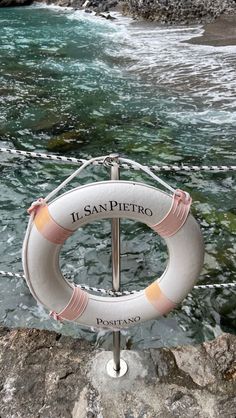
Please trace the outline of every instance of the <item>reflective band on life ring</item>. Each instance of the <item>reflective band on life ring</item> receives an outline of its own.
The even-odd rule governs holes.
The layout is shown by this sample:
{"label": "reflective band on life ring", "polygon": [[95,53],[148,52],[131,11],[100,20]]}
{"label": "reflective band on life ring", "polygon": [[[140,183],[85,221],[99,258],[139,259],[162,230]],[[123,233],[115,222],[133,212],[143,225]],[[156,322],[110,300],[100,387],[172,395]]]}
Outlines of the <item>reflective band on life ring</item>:
{"label": "reflective band on life ring", "polygon": [[[52,312],[52,316],[56,319],[63,319],[76,322],[86,326],[110,329],[119,329],[135,325],[150,319],[166,314],[182,301],[195,284],[203,264],[204,249],[202,236],[199,226],[189,211],[191,201],[187,194],[179,190],[172,198],[167,194],[155,188],[145,184],[126,181],[106,181],[90,184],[76,188],[62,195],[47,205],[42,201],[36,202],[29,210],[34,213],[34,218],[28,228],[23,247],[23,262],[26,279],[29,287],[34,297]],[[59,256],[61,248],[66,239],[82,226],[90,222],[105,218],[128,218],[145,223],[164,238],[168,248],[169,256],[169,262],[162,276],[142,291],[135,294],[116,298],[91,295],[66,281],[61,272],[59,265]]]}

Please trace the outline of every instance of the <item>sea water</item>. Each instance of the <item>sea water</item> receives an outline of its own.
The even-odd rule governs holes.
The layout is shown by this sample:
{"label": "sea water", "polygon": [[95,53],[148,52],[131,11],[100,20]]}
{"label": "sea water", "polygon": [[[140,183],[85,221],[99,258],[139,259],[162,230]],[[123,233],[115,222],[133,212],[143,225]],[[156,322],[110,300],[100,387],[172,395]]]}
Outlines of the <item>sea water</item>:
{"label": "sea water", "polygon": [[[85,159],[115,152],[149,166],[154,164],[223,165],[235,164],[236,104],[236,47],[218,47],[190,45],[187,40],[202,33],[202,26],[172,27],[135,22],[115,14],[116,20],[110,21],[83,12],[57,8],[31,7],[0,10],[0,147],[72,156]],[[235,173],[173,172],[160,175],[174,187],[179,187],[189,192],[193,198],[192,212],[200,224],[204,236],[206,253],[204,268],[198,283],[225,283],[234,281],[236,268],[235,255],[236,212],[235,205]],[[0,270],[22,273],[21,250],[28,219],[26,210],[34,199],[47,194],[78,167],[74,165],[14,156],[0,153],[1,180],[0,184],[1,222]],[[137,348],[198,342],[213,338],[224,331],[235,332],[235,289],[193,291],[180,307],[164,318],[148,322],[123,332],[122,347]],[[108,219],[87,225],[71,237],[63,248],[60,261],[62,270],[70,274],[76,282],[103,288],[111,288],[111,227]],[[123,288],[141,290],[163,273],[168,259],[165,243],[145,226],[131,221],[121,221],[121,279]],[[48,316],[48,312],[36,303],[22,279],[0,277],[0,311],[2,324],[11,327],[34,327],[55,330],[65,335],[82,336],[105,347],[111,347],[111,337],[73,324],[56,322]],[[109,169],[104,167],[88,168],[78,179],[73,181],[72,186],[110,178]],[[155,186],[154,181],[137,171],[121,169],[121,178],[147,182]]]}

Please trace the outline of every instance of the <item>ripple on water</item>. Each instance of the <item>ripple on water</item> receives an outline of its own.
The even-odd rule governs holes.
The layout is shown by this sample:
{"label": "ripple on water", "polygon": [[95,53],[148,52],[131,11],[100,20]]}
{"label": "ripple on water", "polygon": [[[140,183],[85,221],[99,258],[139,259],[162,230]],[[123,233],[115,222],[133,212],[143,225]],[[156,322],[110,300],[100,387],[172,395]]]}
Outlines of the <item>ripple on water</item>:
{"label": "ripple on water", "polygon": [[[76,11],[42,8],[31,8],[2,10],[0,20],[1,27],[0,42],[0,146],[55,153],[65,153],[82,158],[115,151],[149,165],[161,163],[208,164],[233,164],[235,160],[235,93],[236,89],[234,47],[217,48],[187,44],[185,41],[202,33],[202,27],[157,27],[151,24],[135,23],[126,18],[119,18],[113,22]],[[236,228],[235,194],[235,179],[232,173],[170,173],[161,176],[173,185],[180,186],[190,192],[194,200],[193,213],[202,226],[206,248],[206,261],[200,280],[207,283],[233,281],[236,269],[234,236]],[[0,155],[1,182],[0,187],[1,211],[1,270],[21,271],[21,247],[27,222],[26,209],[35,198],[45,195],[71,173],[73,166],[47,161],[43,162],[6,155]],[[194,292],[180,307],[165,318],[147,323],[122,333],[122,346],[141,348],[202,341],[218,335],[223,330],[235,332],[235,291],[216,290],[209,292]],[[111,287],[111,252],[110,223],[105,221],[86,226],[69,240],[62,251],[61,264],[63,271],[70,271],[77,282],[102,287]],[[145,226],[126,221],[122,224],[122,282],[126,288],[142,289],[164,271],[167,260],[167,252],[164,244]],[[107,347],[111,347],[111,337],[71,324],[59,324],[50,319],[44,308],[35,304],[23,280],[3,278],[1,282],[0,303],[3,324],[10,326],[33,326],[56,330],[68,335],[80,335]],[[81,176],[78,183],[101,180],[109,177],[107,170],[98,167],[89,170]],[[122,172],[122,179],[132,178],[138,181],[148,181],[139,172]]]}

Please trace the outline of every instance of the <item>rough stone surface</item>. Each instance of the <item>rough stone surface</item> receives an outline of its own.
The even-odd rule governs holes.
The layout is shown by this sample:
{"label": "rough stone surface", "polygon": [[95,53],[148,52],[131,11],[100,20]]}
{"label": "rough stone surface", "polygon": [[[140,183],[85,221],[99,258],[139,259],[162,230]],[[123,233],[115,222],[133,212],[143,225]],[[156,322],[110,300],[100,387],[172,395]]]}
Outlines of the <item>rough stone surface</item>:
{"label": "rough stone surface", "polygon": [[182,24],[197,23],[204,23],[212,21],[217,17],[223,14],[236,14],[236,4],[235,0],[126,0],[124,10],[126,14],[130,15],[134,18],[140,18],[167,24],[174,24],[178,23]]}
{"label": "rough stone surface", "polygon": [[0,0],[0,7],[11,7],[22,6],[31,5],[33,2],[33,0]]}
{"label": "rough stone surface", "polygon": [[[119,11],[136,19],[141,19],[153,21],[163,24],[179,24],[202,23],[208,23],[213,21],[218,17],[222,15],[229,15],[236,14],[236,0],[36,0],[34,1],[45,3],[49,5],[54,4],[63,7],[71,7],[74,9],[82,9],[88,13],[94,12],[98,15],[107,19],[114,19],[108,12],[115,10]],[[7,7],[27,5],[33,4],[34,0],[4,0],[0,0],[0,7]]]}
{"label": "rough stone surface", "polygon": [[[119,0],[37,0],[37,2],[41,2],[45,3],[49,5],[51,4],[55,4],[62,7],[71,7],[75,9],[83,9],[87,12],[89,12],[93,11],[99,14],[105,13],[114,10],[119,10],[122,8],[122,4],[123,2]],[[101,17],[105,17],[109,19],[110,18],[106,15],[105,15]]]}
{"label": "rough stone surface", "polygon": [[[99,12],[106,12],[115,9],[121,1],[117,0],[37,0],[35,1],[45,3],[49,5],[54,4],[63,7],[73,7],[74,9],[78,9],[93,10]],[[28,5],[32,4],[35,0],[0,0],[0,7],[8,7]]]}
{"label": "rough stone surface", "polygon": [[106,372],[106,365],[112,354],[107,351],[95,350],[93,345],[83,340],[77,340],[51,332],[35,330],[10,330],[0,327],[0,418],[172,418],[176,417],[183,418],[235,418],[236,404],[236,336],[225,334],[212,341],[196,346],[154,349],[146,350],[141,352],[127,351],[122,352],[122,358],[127,361],[129,367],[128,372],[124,377],[117,379],[109,377]]}

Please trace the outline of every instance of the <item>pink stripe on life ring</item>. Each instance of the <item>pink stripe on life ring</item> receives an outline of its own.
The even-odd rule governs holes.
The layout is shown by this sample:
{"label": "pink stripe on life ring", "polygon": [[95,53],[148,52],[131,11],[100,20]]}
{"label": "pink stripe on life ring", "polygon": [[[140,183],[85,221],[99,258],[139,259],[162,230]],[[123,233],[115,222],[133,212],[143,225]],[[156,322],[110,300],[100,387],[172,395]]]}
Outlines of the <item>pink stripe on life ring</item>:
{"label": "pink stripe on life ring", "polygon": [[169,237],[174,235],[185,223],[189,213],[192,201],[191,196],[187,197],[185,192],[181,190],[177,189],[174,195],[172,200],[172,204],[170,209],[164,218],[158,223],[152,226],[153,230],[163,237]]}
{"label": "pink stripe on life ring", "polygon": [[89,295],[78,287],[74,287],[72,296],[68,303],[64,309],[58,313],[54,312],[55,311],[50,312],[50,314],[54,319],[59,320],[64,320],[62,319],[73,321],[75,320],[82,315],[87,306],[89,298]]}

